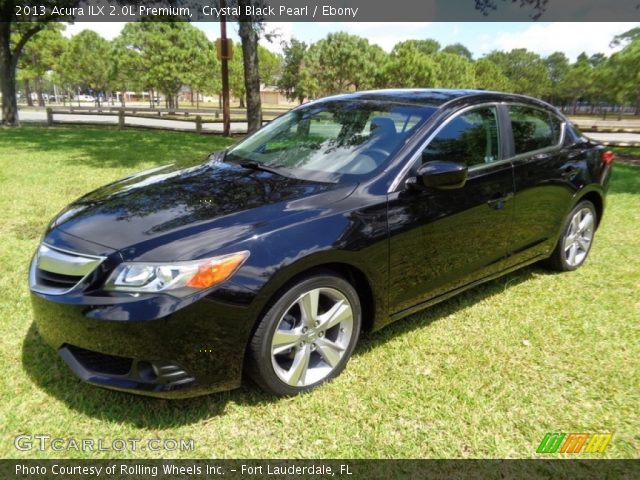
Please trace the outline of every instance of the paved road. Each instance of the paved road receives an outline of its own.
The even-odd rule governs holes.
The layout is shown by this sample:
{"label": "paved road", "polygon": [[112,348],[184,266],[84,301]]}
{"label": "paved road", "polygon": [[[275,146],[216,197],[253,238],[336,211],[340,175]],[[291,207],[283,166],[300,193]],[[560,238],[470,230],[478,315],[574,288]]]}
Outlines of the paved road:
{"label": "paved road", "polygon": [[[195,131],[195,122],[127,116],[125,121],[127,125],[151,128],[172,129],[183,131]],[[54,123],[84,123],[118,125],[118,116],[62,114],[54,114]],[[619,145],[629,145],[640,146],[640,133],[599,133],[594,132],[585,134],[595,140],[606,144]],[[46,122],[46,112],[29,110],[20,112],[20,119],[24,122]],[[247,126],[246,122],[231,122],[231,133],[241,134],[246,132]],[[222,123],[203,123],[203,131],[222,133]],[[606,121],[615,125],[621,124],[614,121]],[[636,121],[638,125],[640,129],[640,121]],[[598,121],[599,125],[605,122]]]}
{"label": "paved road", "polygon": [[640,146],[640,133],[606,133],[584,132],[584,135],[597,141],[608,145],[631,146]]}
{"label": "paved road", "polygon": [[627,128],[636,130],[640,128],[640,119],[632,118],[624,118],[621,120],[612,120],[592,119],[576,117],[570,117],[571,121],[580,128],[585,128],[595,127],[599,129],[625,129]]}

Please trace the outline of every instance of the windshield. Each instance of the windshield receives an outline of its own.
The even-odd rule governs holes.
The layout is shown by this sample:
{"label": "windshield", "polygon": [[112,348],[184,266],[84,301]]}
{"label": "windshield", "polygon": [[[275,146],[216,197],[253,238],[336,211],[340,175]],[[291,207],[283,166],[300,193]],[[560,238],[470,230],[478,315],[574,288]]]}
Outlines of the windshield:
{"label": "windshield", "polygon": [[383,167],[394,153],[399,150],[412,133],[432,115],[436,109],[429,107],[383,102],[344,100],[336,100],[315,103],[290,111],[232,148],[224,160],[239,163],[253,162],[263,166],[277,169],[286,175],[288,171],[294,177],[312,180],[335,182],[345,179],[356,180]]}

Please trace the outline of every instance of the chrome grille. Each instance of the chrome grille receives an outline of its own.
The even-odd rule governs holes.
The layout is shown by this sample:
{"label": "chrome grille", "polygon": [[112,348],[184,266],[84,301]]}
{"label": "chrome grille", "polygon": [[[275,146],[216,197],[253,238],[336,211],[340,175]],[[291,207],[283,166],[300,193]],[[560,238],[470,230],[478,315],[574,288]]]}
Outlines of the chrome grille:
{"label": "chrome grille", "polygon": [[33,259],[30,271],[30,288],[34,291],[47,294],[56,295],[65,294],[78,286],[104,261],[105,257],[94,256],[58,249],[42,243],[38,249]]}
{"label": "chrome grille", "polygon": [[83,276],[75,276],[59,274],[36,268],[36,278],[39,284],[55,288],[60,288],[64,287],[69,288],[73,287],[82,280]]}

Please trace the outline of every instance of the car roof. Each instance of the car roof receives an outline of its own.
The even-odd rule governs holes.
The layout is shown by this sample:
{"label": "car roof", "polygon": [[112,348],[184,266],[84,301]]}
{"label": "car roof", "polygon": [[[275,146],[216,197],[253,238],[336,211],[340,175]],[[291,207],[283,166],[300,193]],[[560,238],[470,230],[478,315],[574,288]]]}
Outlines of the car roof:
{"label": "car roof", "polygon": [[491,102],[504,101],[513,101],[535,105],[547,108],[554,108],[545,102],[534,98],[522,95],[484,90],[462,89],[431,89],[414,88],[410,89],[390,89],[363,91],[337,95],[321,99],[319,100],[351,100],[374,101],[411,104],[421,106],[439,108],[446,104],[454,103],[458,100],[463,103],[471,102],[478,103],[485,101]]}

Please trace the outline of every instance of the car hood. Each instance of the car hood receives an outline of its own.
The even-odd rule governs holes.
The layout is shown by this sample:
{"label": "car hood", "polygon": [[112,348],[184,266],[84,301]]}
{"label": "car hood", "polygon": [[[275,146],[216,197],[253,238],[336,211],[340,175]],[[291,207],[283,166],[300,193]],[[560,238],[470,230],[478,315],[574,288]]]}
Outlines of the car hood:
{"label": "car hood", "polygon": [[44,240],[56,246],[56,237],[61,233],[92,242],[121,252],[124,259],[164,261],[198,258],[231,243],[235,243],[268,229],[269,225],[281,222],[283,218],[296,214],[317,214],[318,210],[349,195],[355,187],[307,181],[283,176],[273,173],[248,169],[235,164],[212,161],[187,168],[172,166],[161,167],[140,173],[105,186],[86,195],[67,207],[51,222]]}

